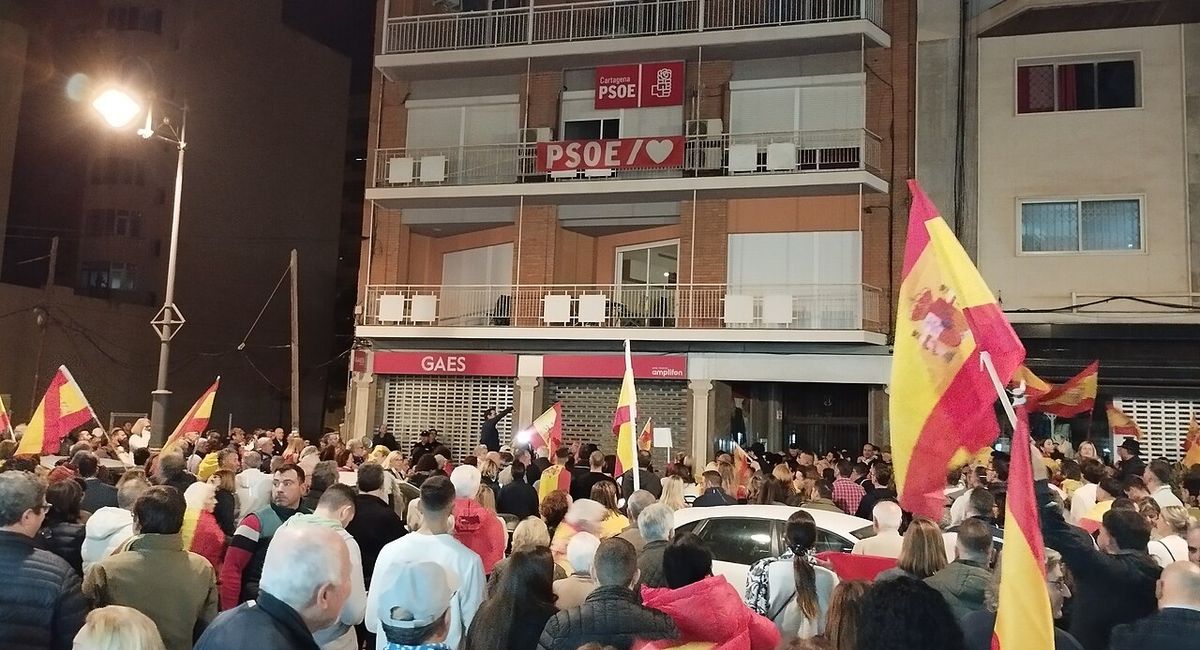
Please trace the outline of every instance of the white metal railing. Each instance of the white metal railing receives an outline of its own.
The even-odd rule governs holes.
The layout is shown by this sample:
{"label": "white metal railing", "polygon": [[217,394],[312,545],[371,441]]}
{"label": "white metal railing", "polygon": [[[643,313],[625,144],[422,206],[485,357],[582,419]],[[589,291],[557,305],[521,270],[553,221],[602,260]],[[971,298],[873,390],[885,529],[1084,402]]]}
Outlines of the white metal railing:
{"label": "white metal railing", "polygon": [[[607,170],[602,177],[582,173],[553,174],[555,182],[581,180],[595,182],[607,179],[756,174],[784,174],[840,170],[880,170],[881,144],[879,137],[864,129],[745,134],[688,135],[684,140],[684,156],[682,165]],[[537,170],[535,142],[427,148],[391,148],[376,150],[373,187],[397,187],[417,185],[467,185],[549,181],[551,173]]]}
{"label": "white metal railing", "polygon": [[847,284],[734,286],[723,284],[659,285],[555,284],[551,285],[368,285],[359,317],[359,325],[390,325],[484,327],[628,327],[853,330],[881,331],[882,291],[869,285]]}
{"label": "white metal railing", "polygon": [[397,17],[386,20],[381,54],[393,54],[537,44],[776,26],[866,20],[883,29],[883,0],[659,0],[652,2],[636,0],[595,0],[584,2],[537,5],[530,3],[527,7]]}

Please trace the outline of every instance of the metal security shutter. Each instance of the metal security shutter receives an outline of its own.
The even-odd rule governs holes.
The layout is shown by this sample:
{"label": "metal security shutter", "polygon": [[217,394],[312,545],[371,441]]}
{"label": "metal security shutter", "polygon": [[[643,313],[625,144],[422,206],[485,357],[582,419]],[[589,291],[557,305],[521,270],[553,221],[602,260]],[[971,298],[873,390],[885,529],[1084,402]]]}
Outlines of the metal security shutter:
{"label": "metal security shutter", "polygon": [[[543,408],[548,408],[557,400],[563,403],[563,438],[566,445],[576,441],[596,443],[605,454],[615,454],[616,439],[612,432],[611,424],[619,396],[621,382],[617,380],[547,380]],[[686,381],[638,381],[636,388],[638,401],[637,428],[639,433],[647,417],[653,418],[653,427],[671,427],[673,440],[672,451],[690,449],[687,390]],[[653,452],[654,464],[661,471],[666,461],[666,449],[654,448]]]}
{"label": "metal security shutter", "polygon": [[[398,434],[404,450],[416,442],[420,431],[432,426],[440,430],[440,441],[447,445],[459,457],[473,451],[479,440],[479,429],[485,409],[493,406],[504,408],[514,403],[514,383],[512,378],[464,377],[387,376],[384,380],[382,412],[382,421]],[[508,442],[509,416],[499,424],[502,442]]]}
{"label": "metal security shutter", "polygon": [[1185,439],[1190,421],[1194,417],[1200,417],[1200,401],[1192,400],[1151,399],[1137,398],[1115,398],[1113,401],[1120,410],[1135,421],[1142,432],[1143,436],[1141,440],[1142,457],[1147,460],[1161,457],[1173,460],[1179,460],[1183,454],[1182,446]]}

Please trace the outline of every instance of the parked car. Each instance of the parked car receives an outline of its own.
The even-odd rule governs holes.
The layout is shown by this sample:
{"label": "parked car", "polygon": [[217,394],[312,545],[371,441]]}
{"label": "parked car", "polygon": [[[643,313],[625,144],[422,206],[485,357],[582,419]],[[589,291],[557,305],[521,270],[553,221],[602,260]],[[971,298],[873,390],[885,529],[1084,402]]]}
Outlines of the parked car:
{"label": "parked car", "polygon": [[[787,520],[798,508],[782,505],[732,505],[724,506],[686,508],[675,512],[675,536],[690,532],[702,539],[714,555],[713,572],[724,577],[740,592],[744,592],[748,570],[753,563],[764,558],[778,556],[786,550],[784,535]],[[812,515],[818,529],[815,552],[834,551],[850,552],[857,541],[875,535],[871,521],[838,512],[803,509]]]}

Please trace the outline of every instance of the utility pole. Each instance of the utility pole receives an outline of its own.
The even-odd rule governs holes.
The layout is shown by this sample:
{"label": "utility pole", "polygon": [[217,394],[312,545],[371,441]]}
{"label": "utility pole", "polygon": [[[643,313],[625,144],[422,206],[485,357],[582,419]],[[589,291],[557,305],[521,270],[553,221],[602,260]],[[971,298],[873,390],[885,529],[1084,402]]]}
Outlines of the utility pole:
{"label": "utility pole", "polygon": [[59,236],[54,236],[51,240],[50,252],[48,258],[49,264],[45,289],[50,290],[55,286],[57,259],[59,240]]}
{"label": "utility pole", "polygon": [[291,335],[290,345],[291,361],[291,426],[292,430],[298,431],[300,427],[300,379],[299,356],[299,319],[298,296],[298,254],[296,249],[291,249],[289,273],[290,277]]}

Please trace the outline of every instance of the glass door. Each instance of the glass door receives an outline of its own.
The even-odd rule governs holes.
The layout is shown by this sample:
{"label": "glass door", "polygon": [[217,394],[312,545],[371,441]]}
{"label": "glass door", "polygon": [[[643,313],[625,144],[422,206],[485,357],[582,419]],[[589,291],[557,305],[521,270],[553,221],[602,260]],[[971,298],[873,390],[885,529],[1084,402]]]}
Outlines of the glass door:
{"label": "glass door", "polygon": [[617,285],[615,311],[621,326],[673,326],[675,309],[675,286],[677,282],[678,262],[678,241],[671,241],[618,248],[616,264]]}

